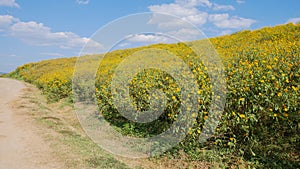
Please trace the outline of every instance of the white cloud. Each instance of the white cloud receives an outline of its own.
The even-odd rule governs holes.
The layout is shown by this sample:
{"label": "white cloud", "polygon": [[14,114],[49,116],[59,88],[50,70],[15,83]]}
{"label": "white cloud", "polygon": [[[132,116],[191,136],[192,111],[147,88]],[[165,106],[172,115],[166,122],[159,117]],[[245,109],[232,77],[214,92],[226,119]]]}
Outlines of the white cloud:
{"label": "white cloud", "polygon": [[156,24],[159,26],[157,27],[164,29],[177,27],[185,27],[186,23],[184,22],[185,21],[191,22],[192,23],[198,26],[201,26],[207,22],[207,20],[208,14],[196,8],[196,6],[201,5],[210,6],[211,2],[210,4],[208,0],[176,0],[176,2],[174,3],[169,4],[155,5],[149,6],[149,10],[152,12],[165,13],[169,14],[174,15],[184,20],[183,21],[179,19],[169,17],[163,18],[162,19],[160,14],[157,18],[155,13],[149,22],[149,23]]}
{"label": "white cloud", "polygon": [[175,3],[181,5],[181,6],[190,7],[200,6],[205,7],[211,7],[212,5],[212,3],[208,0],[176,0]]}
{"label": "white cloud", "polygon": [[76,0],[76,3],[80,5],[85,5],[89,4],[90,0]]}
{"label": "white cloud", "polygon": [[169,38],[166,37],[161,35],[149,34],[137,34],[133,35],[126,37],[129,42],[133,42],[146,43],[165,43],[169,41]]}
{"label": "white cloud", "polygon": [[213,14],[209,16],[209,21],[210,21],[215,25],[220,28],[229,28],[236,29],[249,28],[252,24],[256,22],[255,20],[244,18],[236,16],[230,17],[229,14],[225,13],[226,14]]}
{"label": "white cloud", "polygon": [[16,7],[19,8],[20,7],[19,4],[16,3],[15,0],[0,0],[0,6]]}
{"label": "white cloud", "polygon": [[175,31],[168,32],[169,35],[173,37],[179,38],[181,38],[177,40],[180,41],[185,41],[198,40],[201,35],[199,31],[192,28],[182,28],[182,29]]}
{"label": "white cloud", "polygon": [[18,19],[13,17],[14,16],[6,15],[0,15],[0,31],[4,31],[8,29],[9,29],[10,26],[14,23],[19,21]]}
{"label": "white cloud", "polygon": [[[104,50],[105,52],[105,47],[101,44],[97,42],[92,39],[86,38],[82,38],[84,42],[84,48],[81,54],[82,55],[88,54],[92,54],[103,53]],[[78,39],[79,41],[78,45],[80,45],[82,43],[81,40]],[[82,47],[81,45],[80,47]]]}
{"label": "white cloud", "polygon": [[130,43],[125,43],[127,42],[123,43],[122,43],[117,46],[121,47],[125,47],[130,45]]}
{"label": "white cloud", "polygon": [[214,3],[213,6],[213,10],[218,11],[222,10],[225,11],[231,10],[235,10],[234,6],[230,5],[221,5]]}
{"label": "white cloud", "polygon": [[[160,15],[153,14],[152,18],[150,19],[149,23],[157,25],[158,28],[163,30],[186,29],[190,29],[190,25],[183,21],[187,21],[191,23],[200,28],[205,28],[204,26],[208,24],[212,24],[215,26],[209,28],[216,30],[208,30],[211,32],[221,32],[225,33],[230,31],[229,30],[233,31],[237,29],[242,29],[251,27],[256,21],[252,19],[248,18],[244,18],[239,16],[231,16],[227,13],[216,13],[216,11],[224,11],[235,10],[235,7],[232,5],[227,5],[214,3],[209,0],[176,0],[172,3],[167,4],[153,5],[148,7],[151,12],[158,13],[165,13],[169,14],[174,15],[180,18],[180,19],[169,17],[163,17]],[[237,0],[236,3],[244,3],[244,0]]]}
{"label": "white cloud", "polygon": [[37,23],[32,21],[30,22],[18,22],[11,26],[10,31],[11,35],[22,40],[23,41],[32,45],[39,46],[58,46],[61,48],[70,48],[81,45],[82,46],[87,42],[86,40],[71,32],[51,32],[51,29],[45,26],[41,23]]}
{"label": "white cloud", "polygon": [[39,54],[42,54],[40,55],[51,56],[60,57],[64,57],[65,55],[58,53],[44,52],[43,52]]}
{"label": "white cloud", "polygon": [[154,13],[151,18],[148,22],[148,24],[152,24],[157,25],[158,28],[162,30],[175,29],[173,28],[183,27],[185,26],[185,22],[183,20],[176,18],[163,15],[157,14]]}
{"label": "white cloud", "polygon": [[239,4],[241,4],[245,3],[245,0],[237,0],[235,1]]}
{"label": "white cloud", "polygon": [[199,31],[198,31],[194,29],[185,28],[181,29],[172,31],[166,32],[163,34],[139,34],[131,35],[126,37],[126,41],[120,44],[119,47],[124,47],[132,45],[137,45],[137,44],[141,45],[145,45],[161,43],[175,43],[185,41],[198,40],[199,34],[200,34]]}
{"label": "white cloud", "polygon": [[300,22],[300,17],[296,18],[292,18],[288,19],[286,23],[294,23],[295,24]]}
{"label": "white cloud", "polygon": [[205,12],[199,12],[198,14],[194,15],[187,16],[182,18],[182,19],[192,23],[199,26],[203,25],[207,22],[208,14]]}
{"label": "white cloud", "polygon": [[54,46],[65,49],[76,48],[81,49],[85,44],[89,48],[97,48],[98,50],[103,48],[102,45],[90,39],[85,37],[81,37],[75,33],[69,32],[52,32],[50,28],[45,26],[41,23],[38,23],[33,21],[27,22],[23,22],[16,18],[12,16],[8,15],[0,15],[0,30],[7,32],[7,34],[18,39],[19,39],[28,44],[36,46]]}
{"label": "white cloud", "polygon": [[157,5],[149,6],[150,11],[154,12],[165,13],[166,13],[178,16],[179,17],[183,17],[192,15],[196,15],[198,13],[198,9],[194,8],[195,7],[188,8],[179,4],[178,4],[170,3],[172,4],[167,4]]}
{"label": "white cloud", "polygon": [[[251,19],[244,18],[236,16],[230,18],[229,14],[214,14],[210,15],[209,12],[212,11],[222,11],[235,10],[235,7],[231,5],[224,5],[213,3],[208,0],[175,0],[174,3],[149,6],[149,10],[152,12],[166,13],[174,15],[179,17],[184,20],[192,23],[199,27],[203,26],[205,24],[209,21],[216,25],[217,27],[222,28],[247,28],[251,26],[255,21]],[[150,23],[156,23],[159,28],[178,27],[184,25],[184,22],[182,22],[177,19],[170,20],[166,21],[160,18],[155,18],[155,14]],[[208,20],[209,16],[211,18]]]}

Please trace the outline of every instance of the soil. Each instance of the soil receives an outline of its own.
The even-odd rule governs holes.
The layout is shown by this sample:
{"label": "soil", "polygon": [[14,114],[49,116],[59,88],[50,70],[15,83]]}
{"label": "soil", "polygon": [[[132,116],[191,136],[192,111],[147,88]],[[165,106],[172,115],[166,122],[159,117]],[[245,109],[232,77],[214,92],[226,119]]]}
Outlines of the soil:
{"label": "soil", "polygon": [[17,107],[15,100],[16,100],[20,97],[22,90],[27,87],[23,83],[16,80],[0,78],[0,168],[7,169],[33,169],[37,168],[42,169],[46,169],[65,168],[63,163],[58,160],[54,155],[47,141],[42,138],[39,133],[41,129],[34,125],[33,119],[27,114],[31,112],[23,112],[21,113],[14,110],[14,107]]}

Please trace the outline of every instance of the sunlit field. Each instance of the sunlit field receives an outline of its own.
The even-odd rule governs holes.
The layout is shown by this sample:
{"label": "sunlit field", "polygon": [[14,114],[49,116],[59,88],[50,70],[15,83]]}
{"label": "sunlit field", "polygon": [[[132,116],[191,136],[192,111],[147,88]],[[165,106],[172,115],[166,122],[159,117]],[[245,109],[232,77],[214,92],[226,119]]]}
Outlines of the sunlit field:
{"label": "sunlit field", "polygon": [[[149,89],[158,88],[164,92],[167,98],[166,108],[161,116],[155,121],[148,123],[137,123],[127,120],[118,112],[113,104],[111,90],[111,81],[116,67],[128,56],[137,51],[150,48],[165,49],[172,52],[186,62],[193,74],[199,86],[197,93],[199,100],[199,111],[192,114],[195,118],[193,127],[187,128],[187,137],[175,147],[162,155],[176,157],[183,151],[191,160],[216,161],[222,166],[241,165],[245,167],[250,166],[273,168],[281,167],[295,168],[299,167],[299,146],[300,85],[300,23],[265,28],[253,31],[243,31],[228,35],[209,39],[222,59],[225,71],[227,92],[225,108],[222,118],[212,137],[206,142],[200,144],[198,138],[202,131],[203,125],[210,112],[209,108],[212,98],[216,94],[212,92],[212,86],[205,64],[195,58],[195,53],[189,48],[189,44],[201,43],[201,40],[192,42],[172,44],[158,44],[136,48],[113,51],[107,54],[99,66],[95,85],[96,87],[94,95],[99,106],[99,112],[120,132],[125,135],[130,135],[138,137],[147,137],[161,133],[170,127],[177,119],[182,99],[179,94],[181,90],[173,77],[164,72],[157,69],[146,69],[137,74],[130,82],[130,95],[137,109],[143,111],[149,109],[150,99]],[[24,65],[18,68],[8,76],[26,81],[39,87],[51,103],[65,98],[73,102],[72,89],[72,78],[77,57],[42,61]],[[167,64],[175,64],[171,61]],[[92,62],[88,64],[99,64]]]}

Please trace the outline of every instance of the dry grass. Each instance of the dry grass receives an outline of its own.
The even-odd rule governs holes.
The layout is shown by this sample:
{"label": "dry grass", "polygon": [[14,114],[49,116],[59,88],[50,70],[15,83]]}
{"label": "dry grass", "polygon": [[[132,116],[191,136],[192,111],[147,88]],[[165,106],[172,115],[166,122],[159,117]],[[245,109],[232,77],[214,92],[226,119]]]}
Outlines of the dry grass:
{"label": "dry grass", "polygon": [[27,87],[22,91],[22,96],[14,104],[14,108],[19,113],[27,113],[28,117],[35,119],[35,123],[42,131],[40,134],[49,142],[53,151],[58,158],[63,160],[68,168],[134,168],[138,169],[142,168],[149,169],[160,169],[175,168],[186,169],[195,168],[204,169],[212,165],[206,162],[190,161],[182,154],[180,159],[170,159],[166,157],[158,159],[154,158],[148,159],[132,159],[111,155],[103,150],[89,139],[79,124],[76,114],[74,111],[72,104],[65,100],[61,100],[55,103],[49,103],[46,98],[42,95],[40,91],[30,84],[26,84]]}

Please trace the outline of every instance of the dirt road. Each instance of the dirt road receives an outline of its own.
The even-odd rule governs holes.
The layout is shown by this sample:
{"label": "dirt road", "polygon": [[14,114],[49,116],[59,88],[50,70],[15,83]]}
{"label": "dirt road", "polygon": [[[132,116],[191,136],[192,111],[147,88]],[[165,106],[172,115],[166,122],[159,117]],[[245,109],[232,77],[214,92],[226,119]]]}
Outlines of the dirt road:
{"label": "dirt road", "polygon": [[39,129],[32,124],[32,119],[28,118],[27,114],[19,114],[15,112],[12,108],[13,101],[19,97],[21,92],[25,87],[23,83],[15,80],[0,78],[0,169],[33,169],[37,168],[42,169],[65,168],[60,162],[54,161],[55,159],[48,144],[46,143],[44,139],[40,137],[38,133]]}

